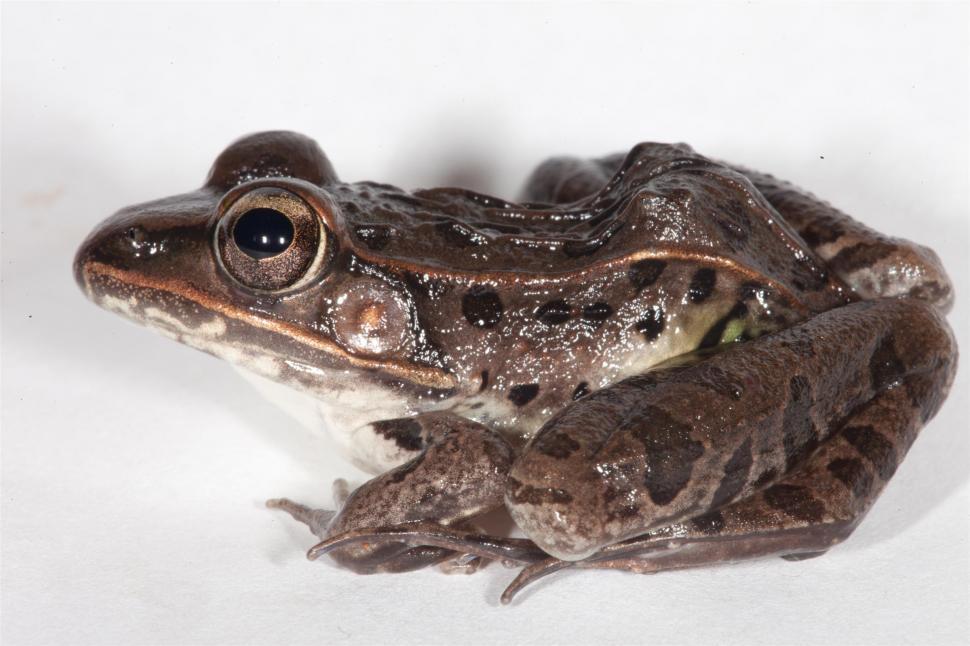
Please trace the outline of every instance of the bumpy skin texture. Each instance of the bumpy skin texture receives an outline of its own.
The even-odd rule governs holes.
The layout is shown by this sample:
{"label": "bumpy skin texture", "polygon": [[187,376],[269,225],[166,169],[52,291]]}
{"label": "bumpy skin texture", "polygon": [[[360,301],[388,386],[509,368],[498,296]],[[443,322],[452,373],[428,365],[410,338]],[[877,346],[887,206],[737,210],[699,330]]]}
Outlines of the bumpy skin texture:
{"label": "bumpy skin texture", "polygon": [[[556,157],[534,171],[518,204],[456,188],[406,192],[380,183],[342,183],[314,141],[293,133],[272,132],[245,137],[219,156],[202,190],[124,209],[88,236],[74,263],[79,284],[96,303],[313,397],[348,457],[379,475],[349,496],[338,513],[311,509],[284,499],[270,501],[307,524],[322,539],[309,556],[331,553],[343,565],[364,573],[404,571],[453,559],[452,567],[471,572],[489,558],[528,564],[504,598],[535,578],[564,567],[617,568],[646,572],[770,555],[798,558],[822,552],[849,534],[875,499],[922,426],[937,410],[951,385],[958,352],[942,315],[953,303],[951,286],[933,251],[876,233],[815,198],[767,175],[717,163],[683,145],[639,144],[628,153],[592,160]],[[251,255],[237,234],[256,212],[289,222],[286,242],[264,258]],[[530,540],[484,536],[471,524],[475,515],[504,505]]]}

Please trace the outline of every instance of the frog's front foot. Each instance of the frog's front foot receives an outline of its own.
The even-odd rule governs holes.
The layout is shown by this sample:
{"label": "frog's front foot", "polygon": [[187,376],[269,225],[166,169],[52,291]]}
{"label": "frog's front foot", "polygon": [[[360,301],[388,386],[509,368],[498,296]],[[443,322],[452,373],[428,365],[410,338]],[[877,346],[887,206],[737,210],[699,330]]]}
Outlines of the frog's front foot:
{"label": "frog's front foot", "polygon": [[280,509],[290,514],[294,519],[307,525],[313,534],[321,538],[325,538],[328,527],[337,512],[333,510],[319,509],[314,509],[286,498],[268,499],[265,504],[269,508]]}
{"label": "frog's front foot", "polygon": [[502,507],[507,474],[515,454],[506,440],[485,426],[448,413],[430,413],[407,419],[411,430],[412,459],[366,483],[348,495],[343,496],[339,485],[335,486],[335,499],[347,498],[339,511],[314,510],[285,499],[269,501],[267,506],[283,509],[305,524],[322,540],[307,552],[311,561],[329,553],[339,564],[361,573],[408,571],[435,564],[453,562],[456,570],[474,571],[487,560],[498,559],[523,563],[533,562],[545,556],[531,541],[490,536],[471,529],[467,522],[471,517]]}

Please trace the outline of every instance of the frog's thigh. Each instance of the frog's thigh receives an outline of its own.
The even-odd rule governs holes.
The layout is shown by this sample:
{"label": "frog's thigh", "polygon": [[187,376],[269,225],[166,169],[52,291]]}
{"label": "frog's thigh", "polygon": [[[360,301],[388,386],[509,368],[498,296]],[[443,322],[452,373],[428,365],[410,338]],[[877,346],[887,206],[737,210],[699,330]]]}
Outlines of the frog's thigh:
{"label": "frog's thigh", "polygon": [[774,556],[797,560],[818,556],[850,535],[895,471],[923,424],[920,408],[913,405],[914,392],[922,388],[917,378],[880,394],[849,416],[841,426],[810,458],[773,485],[745,499],[669,527],[654,530],[642,536],[608,546],[589,560],[571,562],[550,558],[526,567],[503,594],[503,602],[509,602],[523,587],[544,576],[566,568],[630,570],[639,573],[652,573]]}
{"label": "frog's thigh", "polygon": [[[917,379],[912,379],[877,396],[847,418],[837,431],[819,447],[811,457],[776,483],[750,497],[686,522],[610,548],[596,567],[613,567],[626,551],[649,572],[776,555],[796,560],[821,554],[850,535],[893,475],[922,426],[921,409],[913,404],[914,394],[921,387]],[[671,541],[671,532],[678,536]]]}
{"label": "frog's thigh", "polygon": [[939,313],[926,303],[913,299],[885,299],[854,304],[826,312],[795,327],[745,343],[726,345],[717,353],[624,380],[574,402],[542,427],[510,470],[506,504],[519,527],[546,552],[563,560],[578,561],[594,557],[607,546],[672,525],[749,497],[775,483],[802,463],[848,418],[862,414],[862,403],[883,400],[883,394],[910,383],[911,405],[927,420],[938,408],[952,381],[956,352],[951,333]]}
{"label": "frog's thigh", "polygon": [[800,235],[834,273],[864,298],[907,296],[929,301],[945,312],[952,306],[953,294],[951,283],[937,255],[930,249],[903,239],[887,236],[865,226],[839,210],[790,184],[763,173],[738,168],[769,202]]}

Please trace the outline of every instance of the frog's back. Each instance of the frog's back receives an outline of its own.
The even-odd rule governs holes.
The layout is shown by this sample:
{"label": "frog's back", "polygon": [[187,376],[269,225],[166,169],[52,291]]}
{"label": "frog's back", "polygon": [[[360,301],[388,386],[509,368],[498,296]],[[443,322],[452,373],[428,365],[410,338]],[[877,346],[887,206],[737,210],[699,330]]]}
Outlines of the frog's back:
{"label": "frog's back", "polygon": [[615,155],[595,161],[609,175],[601,188],[570,203],[514,203],[462,189],[444,188],[407,193],[388,185],[369,183],[328,186],[346,221],[350,242],[364,258],[382,266],[397,266],[412,273],[503,282],[563,282],[574,276],[585,280],[591,273],[649,260],[689,262],[768,281],[793,304],[798,303],[812,311],[824,311],[844,301],[843,287],[742,174],[699,155],[686,145],[638,144],[626,156]]}

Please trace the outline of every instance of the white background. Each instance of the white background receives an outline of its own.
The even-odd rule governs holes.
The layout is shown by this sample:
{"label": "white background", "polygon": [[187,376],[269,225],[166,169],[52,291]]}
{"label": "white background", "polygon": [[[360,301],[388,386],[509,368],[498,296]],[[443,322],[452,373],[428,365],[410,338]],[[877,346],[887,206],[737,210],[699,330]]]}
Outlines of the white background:
{"label": "white background", "polygon": [[340,475],[360,482],[360,474],[334,456],[326,438],[313,436],[264,401],[225,364],[127,323],[85,302],[72,280],[69,261],[82,236],[117,207],[198,187],[217,152],[244,132],[292,128],[317,137],[345,180],[372,179],[412,187],[457,183],[511,197],[531,167],[551,153],[602,154],[627,149],[639,140],[687,141],[702,152],[788,177],[883,231],[916,239],[938,250],[958,287],[951,323],[968,349],[968,5],[743,5],[367,5],[4,5],[2,19],[2,319],[3,343],[2,636],[4,644],[455,643],[950,643],[968,640],[968,370],[964,366],[947,404],[925,431],[868,518],[848,542],[819,559],[796,563],[775,560],[648,577],[619,573],[563,573],[527,590],[513,607],[498,607],[496,598],[514,573],[495,566],[470,577],[447,577],[434,571],[363,578],[302,556],[315,539],[294,522],[261,506],[277,494],[329,506],[329,482]]}

